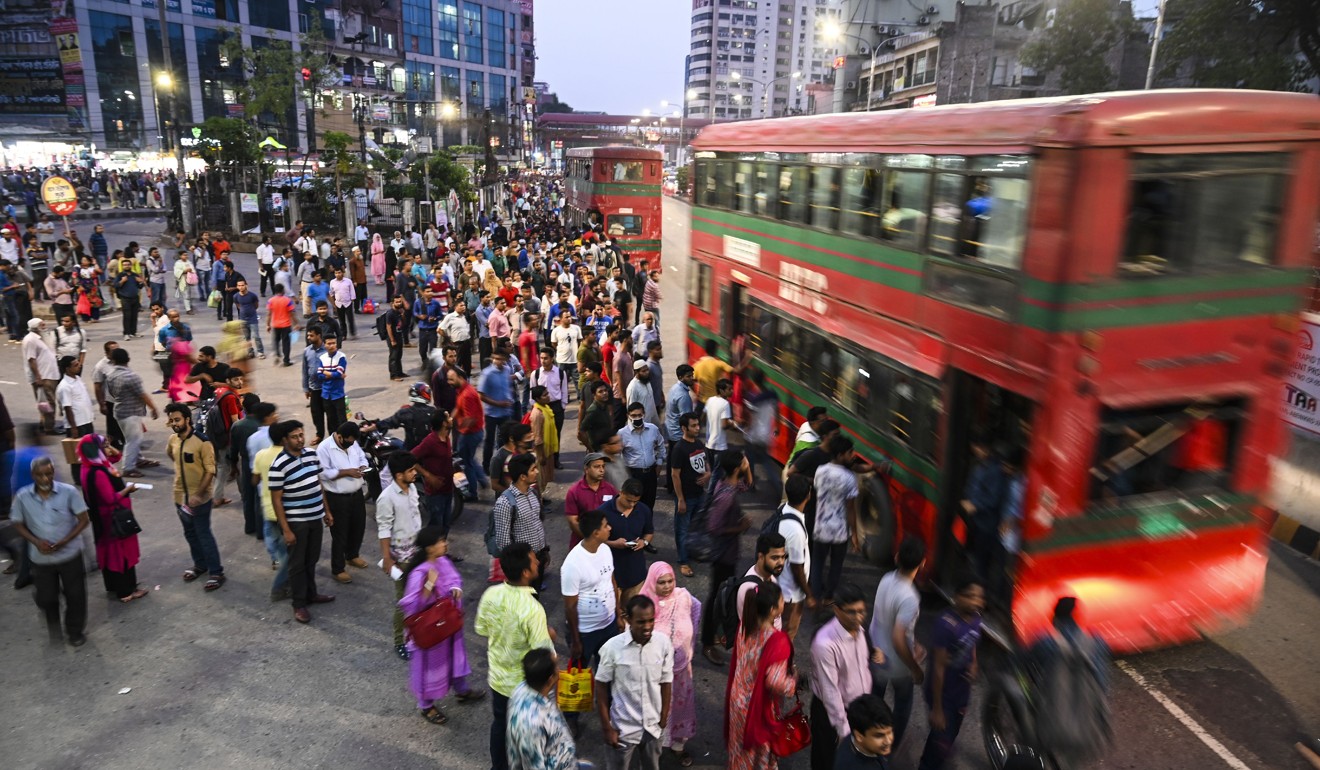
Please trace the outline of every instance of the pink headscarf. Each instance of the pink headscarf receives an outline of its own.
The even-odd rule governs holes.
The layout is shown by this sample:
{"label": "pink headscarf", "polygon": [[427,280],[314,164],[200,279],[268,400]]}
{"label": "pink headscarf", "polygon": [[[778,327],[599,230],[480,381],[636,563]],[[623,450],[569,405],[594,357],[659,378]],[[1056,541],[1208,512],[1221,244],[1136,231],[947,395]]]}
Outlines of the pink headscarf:
{"label": "pink headscarf", "polygon": [[668,635],[674,648],[674,669],[686,668],[692,659],[694,637],[693,608],[694,599],[687,589],[675,585],[673,592],[664,598],[659,595],[657,589],[658,580],[665,575],[675,576],[674,569],[667,563],[658,561],[651,565],[640,593],[655,602],[655,631]]}

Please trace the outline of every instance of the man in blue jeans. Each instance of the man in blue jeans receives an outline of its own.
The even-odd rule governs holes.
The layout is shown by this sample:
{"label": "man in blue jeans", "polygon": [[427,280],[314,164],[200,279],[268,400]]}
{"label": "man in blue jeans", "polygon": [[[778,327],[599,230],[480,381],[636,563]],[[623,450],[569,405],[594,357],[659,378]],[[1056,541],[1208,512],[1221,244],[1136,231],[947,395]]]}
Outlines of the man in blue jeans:
{"label": "man in blue jeans", "polygon": [[174,486],[174,501],[189,547],[193,565],[184,572],[183,580],[190,583],[207,571],[209,577],[204,587],[207,592],[219,589],[226,581],[211,523],[213,481],[216,476],[215,450],[210,442],[202,440],[194,433],[190,413],[187,407],[178,403],[171,403],[165,407],[168,424],[175,435],[171,436],[168,447],[168,456],[175,463]]}
{"label": "man in blue jeans", "polygon": [[688,563],[686,536],[692,513],[702,508],[705,489],[710,478],[711,462],[711,453],[701,441],[700,434],[701,420],[695,412],[687,412],[678,417],[678,424],[681,434],[671,447],[668,459],[668,466],[675,499],[674,530],[680,572],[685,576],[692,576],[693,572]]}
{"label": "man in blue jeans", "polygon": [[283,538],[283,534],[274,509],[267,480],[271,465],[283,450],[285,428],[277,422],[269,426],[268,438],[273,444],[262,449],[253,456],[251,477],[258,485],[263,523],[263,538],[268,552],[271,556],[275,571],[275,575],[271,585],[270,598],[273,603],[290,600],[288,550]]}
{"label": "man in blue jeans", "polygon": [[[478,390],[483,406],[486,422],[497,426],[513,416],[514,396],[512,373],[508,366],[509,351],[506,345],[492,351],[491,364],[482,371]],[[495,431],[491,430],[484,437],[484,446],[482,462],[483,468],[488,466],[495,447]]]}
{"label": "man in blue jeans", "polygon": [[884,663],[871,663],[873,694],[883,698],[889,688],[893,688],[893,746],[896,751],[904,736],[912,711],[914,687],[923,683],[924,677],[920,655],[914,640],[914,632],[920,609],[920,597],[913,580],[925,563],[926,549],[924,542],[913,534],[903,539],[898,552],[896,569],[883,576],[877,589],[869,632],[873,645],[884,653]]}
{"label": "man in blue jeans", "polygon": [[447,378],[450,385],[456,393],[453,418],[457,439],[454,452],[467,475],[469,484],[465,501],[472,502],[478,500],[478,488],[489,488],[489,479],[482,464],[477,462],[475,456],[477,449],[483,444],[485,420],[481,396],[470,383],[466,374],[462,369],[455,366],[448,369]]}

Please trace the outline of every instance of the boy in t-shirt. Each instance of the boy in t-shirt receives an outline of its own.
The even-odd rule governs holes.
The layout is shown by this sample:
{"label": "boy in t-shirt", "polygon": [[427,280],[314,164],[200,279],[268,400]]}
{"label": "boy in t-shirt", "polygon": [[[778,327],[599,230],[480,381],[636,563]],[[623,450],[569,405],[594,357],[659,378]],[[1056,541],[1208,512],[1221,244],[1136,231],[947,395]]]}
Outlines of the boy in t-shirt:
{"label": "boy in t-shirt", "polygon": [[846,713],[850,731],[850,737],[841,743],[835,754],[834,770],[886,770],[889,766],[887,758],[892,753],[893,741],[892,713],[882,697],[872,694],[864,694],[847,705]]}
{"label": "boy in t-shirt", "polygon": [[954,598],[954,606],[942,613],[934,625],[931,635],[931,660],[925,683],[925,694],[929,708],[930,732],[919,765],[919,770],[939,770],[950,755],[966,714],[973,682],[977,674],[977,649],[982,629],[981,615],[985,601],[983,586],[976,577],[965,577],[959,581]]}

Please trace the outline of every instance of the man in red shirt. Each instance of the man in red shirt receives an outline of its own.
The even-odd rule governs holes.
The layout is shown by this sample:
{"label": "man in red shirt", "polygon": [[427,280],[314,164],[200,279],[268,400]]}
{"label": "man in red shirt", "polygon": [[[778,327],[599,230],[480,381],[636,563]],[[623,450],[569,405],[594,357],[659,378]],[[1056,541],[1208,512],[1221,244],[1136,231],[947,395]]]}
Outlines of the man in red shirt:
{"label": "man in red shirt", "polygon": [[291,334],[294,327],[293,313],[296,306],[294,300],[284,294],[284,286],[276,284],[273,289],[273,295],[267,303],[268,309],[266,330],[274,334],[272,345],[272,350],[277,357],[281,355],[281,350],[285,368],[291,366],[290,356],[291,350]]}
{"label": "man in red shirt", "polygon": [[439,526],[448,530],[455,488],[454,481],[453,453],[449,438],[453,424],[451,416],[439,410],[432,417],[430,424],[432,431],[411,450],[418,462],[419,471],[424,483],[424,492],[420,501],[420,507],[428,526]]}
{"label": "man in red shirt", "polygon": [[[224,384],[216,385],[214,398],[219,407],[222,425],[218,435],[207,437],[220,455],[220,450],[229,448],[230,438],[230,431],[234,423],[243,417],[240,393],[244,385],[244,373],[238,368],[230,367],[226,373]],[[218,507],[228,504],[231,500],[223,495],[227,481],[235,480],[234,474],[222,469],[216,473],[213,506]]]}
{"label": "man in red shirt", "polygon": [[[531,372],[539,366],[540,337],[538,332],[540,315],[536,313],[524,313],[522,317],[523,329],[517,340],[517,346],[518,356],[524,372]],[[530,381],[525,381],[522,388],[521,401],[523,413],[527,413],[530,401]]]}
{"label": "man in red shirt", "polygon": [[579,517],[585,512],[595,510],[608,501],[617,497],[618,491],[605,478],[605,466],[612,458],[602,453],[589,453],[584,460],[584,476],[571,486],[566,494],[564,501],[566,517],[570,527],[570,550],[583,539],[579,524]]}
{"label": "man in red shirt", "polygon": [[515,307],[517,301],[519,297],[519,289],[513,286],[514,278],[510,275],[505,275],[502,288],[497,292],[497,296],[504,299],[507,307]]}
{"label": "man in red shirt", "polygon": [[489,489],[489,479],[475,456],[476,450],[484,445],[484,414],[480,395],[470,383],[466,374],[459,368],[449,368],[448,373],[449,384],[457,392],[453,418],[458,437],[455,451],[469,481],[469,491],[465,499],[470,502],[478,501],[477,488]]}

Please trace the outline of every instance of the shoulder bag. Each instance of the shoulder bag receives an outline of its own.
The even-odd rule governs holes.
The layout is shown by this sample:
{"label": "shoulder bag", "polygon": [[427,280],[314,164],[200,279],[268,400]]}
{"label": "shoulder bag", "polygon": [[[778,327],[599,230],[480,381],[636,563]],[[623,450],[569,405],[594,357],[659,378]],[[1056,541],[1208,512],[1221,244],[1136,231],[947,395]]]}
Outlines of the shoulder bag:
{"label": "shoulder bag", "polygon": [[[142,529],[130,507],[115,503],[110,515],[110,534],[117,538],[122,539],[141,533]],[[105,473],[113,488],[114,486],[114,477],[104,469],[93,469],[93,471],[100,470]],[[94,519],[99,519],[99,511]]]}
{"label": "shoulder bag", "polygon": [[429,607],[406,618],[404,624],[410,638],[419,649],[429,649],[455,635],[463,626],[463,615],[452,598],[446,596],[441,598]]}

